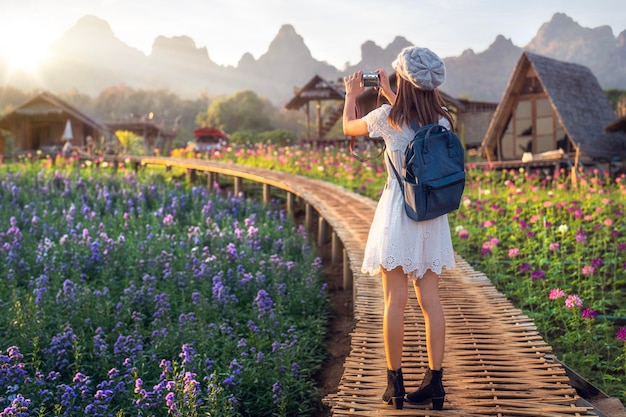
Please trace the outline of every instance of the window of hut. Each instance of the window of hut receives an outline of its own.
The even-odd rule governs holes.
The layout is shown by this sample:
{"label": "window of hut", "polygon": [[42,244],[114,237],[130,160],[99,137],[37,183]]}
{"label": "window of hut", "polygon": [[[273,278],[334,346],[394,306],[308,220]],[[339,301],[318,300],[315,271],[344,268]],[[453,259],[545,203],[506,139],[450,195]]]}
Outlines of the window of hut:
{"label": "window of hut", "polygon": [[532,152],[533,150],[532,144],[533,134],[532,111],[532,100],[520,100],[517,104],[515,112],[514,123],[515,138],[514,142],[515,146],[514,145],[515,156],[521,158],[524,152]]}
{"label": "window of hut", "polygon": [[536,99],[536,152],[538,153],[550,151],[556,149],[555,128],[555,119],[553,115],[553,110],[548,98]]}

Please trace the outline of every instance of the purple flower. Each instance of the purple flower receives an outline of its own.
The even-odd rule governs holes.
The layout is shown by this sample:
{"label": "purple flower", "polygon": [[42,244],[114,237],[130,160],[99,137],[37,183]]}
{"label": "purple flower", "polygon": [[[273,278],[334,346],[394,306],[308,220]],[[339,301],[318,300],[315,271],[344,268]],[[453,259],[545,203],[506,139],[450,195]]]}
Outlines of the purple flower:
{"label": "purple flower", "polygon": [[193,360],[195,354],[195,350],[191,345],[187,344],[183,344],[182,348],[182,352],[178,355],[182,360],[182,364],[183,366],[191,364]]}
{"label": "purple flower", "polygon": [[578,243],[582,243],[586,242],[587,238],[587,232],[583,230],[579,230],[576,235],[576,240]]}
{"label": "purple flower", "polygon": [[519,270],[520,273],[524,273],[529,271],[531,270],[531,266],[527,263],[522,263],[524,264],[520,265]]}
{"label": "purple flower", "polygon": [[617,340],[622,341],[626,341],[626,327],[622,327],[624,328],[619,329],[616,335]]}
{"label": "purple flower", "polygon": [[469,232],[465,229],[463,229],[459,231],[459,239],[464,240],[470,239],[469,238]]}
{"label": "purple flower", "polygon": [[259,319],[267,315],[270,315],[270,317],[273,317],[273,308],[274,304],[270,296],[265,290],[261,289],[258,292],[255,298],[254,302],[257,312],[258,310]]}
{"label": "purple flower", "polygon": [[596,258],[591,261],[591,266],[595,269],[604,265],[602,258]]}
{"label": "purple flower", "polygon": [[533,271],[531,276],[532,280],[542,279],[545,278],[545,272],[541,270],[537,270]]}
{"label": "purple flower", "polygon": [[598,315],[597,311],[594,310],[590,308],[587,308],[582,311],[582,318],[585,319],[595,319]]}

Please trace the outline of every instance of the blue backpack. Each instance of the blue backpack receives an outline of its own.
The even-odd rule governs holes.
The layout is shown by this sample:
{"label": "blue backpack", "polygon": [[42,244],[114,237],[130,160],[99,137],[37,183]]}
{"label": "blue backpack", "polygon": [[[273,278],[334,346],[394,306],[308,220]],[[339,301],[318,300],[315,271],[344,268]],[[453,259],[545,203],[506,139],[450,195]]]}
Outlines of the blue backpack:
{"label": "blue backpack", "polygon": [[459,208],[462,195],[464,190],[466,175],[465,171],[464,150],[462,145],[456,134],[445,127],[438,124],[430,124],[417,129],[405,152],[405,167],[403,171],[404,177],[400,176],[390,159],[389,161],[403,192],[405,211],[410,218],[417,221],[429,220],[455,210]]}

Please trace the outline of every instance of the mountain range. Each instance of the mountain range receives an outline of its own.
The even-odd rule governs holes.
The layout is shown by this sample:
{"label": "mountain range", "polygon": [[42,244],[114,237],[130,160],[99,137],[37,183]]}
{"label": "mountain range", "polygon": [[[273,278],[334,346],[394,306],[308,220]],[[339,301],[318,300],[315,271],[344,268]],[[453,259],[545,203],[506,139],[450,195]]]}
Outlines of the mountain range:
{"label": "mountain range", "polygon": [[[51,45],[48,54],[51,59],[41,67],[39,78],[23,74],[9,76],[6,64],[0,61],[0,85],[10,84],[21,89],[44,88],[53,92],[63,92],[75,89],[81,93],[95,96],[108,87],[123,84],[143,90],[165,89],[185,98],[196,98],[200,93],[216,96],[249,89],[279,105],[286,103],[294,95],[294,89],[302,86],[316,74],[328,80],[336,80],[357,69],[388,68],[399,51],[413,43],[400,35],[384,48],[369,40],[361,45],[361,62],[341,70],[325,62],[313,58],[305,42],[292,25],[287,24],[282,26],[264,54],[256,59],[249,53],[244,54],[236,66],[221,66],[212,61],[206,48],[197,47],[192,38],[186,36],[168,37],[160,36],[155,39],[149,56],[127,45],[116,37],[107,22],[95,16],[88,15],[82,18]],[[616,88],[626,90],[626,29],[616,37],[609,26],[585,28],[563,13],[555,13],[550,20],[542,25],[530,43],[522,47],[515,45],[503,35],[499,35],[485,51],[477,53],[470,49],[455,57],[446,57],[447,79],[441,89],[451,96],[479,101],[499,102],[513,69],[524,49],[564,61],[579,63],[590,68],[604,89]]]}

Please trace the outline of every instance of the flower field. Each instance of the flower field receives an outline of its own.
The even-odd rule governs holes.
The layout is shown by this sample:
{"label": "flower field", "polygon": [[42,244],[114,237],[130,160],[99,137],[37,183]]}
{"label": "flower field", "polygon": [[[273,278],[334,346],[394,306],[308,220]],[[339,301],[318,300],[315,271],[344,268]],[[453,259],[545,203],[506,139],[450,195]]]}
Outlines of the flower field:
{"label": "flower field", "polygon": [[[558,358],[606,393],[626,401],[626,178],[622,177],[612,180],[599,171],[577,170],[574,182],[570,171],[493,171],[480,169],[468,164],[468,179],[462,207],[449,216],[456,251],[477,269],[485,273],[508,298],[534,320],[542,336],[553,348]],[[229,148],[219,152],[187,155],[175,151],[175,156],[200,157],[281,170],[333,182],[377,200],[386,179],[382,157],[361,164],[347,150],[333,147],[318,149],[307,147],[280,148],[259,144],[256,148],[239,149]]]}
{"label": "flower field", "polygon": [[279,206],[269,207],[222,192],[208,192],[205,187],[177,183],[166,173],[85,167],[51,166],[37,162],[21,162],[0,166],[0,310],[0,416],[310,416],[319,404],[315,394],[314,376],[325,357],[324,341],[329,303],[321,262],[305,231],[288,218]]}

